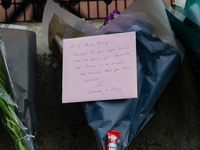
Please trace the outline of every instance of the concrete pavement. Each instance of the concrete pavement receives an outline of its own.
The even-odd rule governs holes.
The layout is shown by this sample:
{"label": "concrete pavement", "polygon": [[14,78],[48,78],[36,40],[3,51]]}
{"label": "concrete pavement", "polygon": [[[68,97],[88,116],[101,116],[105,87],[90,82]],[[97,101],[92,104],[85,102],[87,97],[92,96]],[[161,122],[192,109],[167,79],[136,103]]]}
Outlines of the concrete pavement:
{"label": "concrete pavement", "polygon": [[[79,103],[69,104],[61,104],[61,97],[62,67],[60,61],[52,55],[48,49],[44,40],[41,34],[41,23],[32,23],[30,24],[22,24],[28,27],[27,28],[36,32],[37,34],[37,65],[36,63],[37,71],[36,79],[37,91],[37,110],[38,132],[36,138],[39,150],[97,150],[97,147],[95,137],[92,131],[88,125],[83,111]],[[191,68],[188,58],[185,55],[182,65],[162,94],[160,100],[156,114],[153,117],[146,125],[143,129],[131,143],[127,150],[199,150],[200,148],[200,89],[200,83],[194,75]],[[0,150],[14,150],[14,142],[1,123],[0,124]],[[98,26],[103,22],[92,22]]]}

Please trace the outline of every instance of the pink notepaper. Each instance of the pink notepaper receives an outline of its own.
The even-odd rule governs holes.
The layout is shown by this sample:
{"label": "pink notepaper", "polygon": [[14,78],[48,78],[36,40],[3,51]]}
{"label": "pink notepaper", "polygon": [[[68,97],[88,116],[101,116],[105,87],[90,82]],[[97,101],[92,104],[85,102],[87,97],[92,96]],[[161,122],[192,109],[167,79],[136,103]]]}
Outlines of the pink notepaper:
{"label": "pink notepaper", "polygon": [[88,101],[109,100],[131,98],[137,98],[137,79],[136,56],[136,36],[135,32],[126,32],[122,33],[104,35],[83,37],[80,38],[66,39],[63,40],[63,69],[62,92],[62,102],[64,103],[79,102]]}

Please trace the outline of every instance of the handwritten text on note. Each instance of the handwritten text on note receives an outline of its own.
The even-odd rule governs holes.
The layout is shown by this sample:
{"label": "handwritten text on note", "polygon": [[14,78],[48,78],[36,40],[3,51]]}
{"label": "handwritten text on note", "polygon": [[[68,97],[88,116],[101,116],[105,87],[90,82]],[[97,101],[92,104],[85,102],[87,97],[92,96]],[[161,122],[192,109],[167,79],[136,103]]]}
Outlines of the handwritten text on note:
{"label": "handwritten text on note", "polygon": [[124,33],[94,36],[78,38],[68,39],[63,39],[63,84],[62,99],[63,103],[76,102],[86,101],[109,100],[114,99],[133,98],[137,97],[137,80],[136,57],[136,43],[135,32],[128,32]]}

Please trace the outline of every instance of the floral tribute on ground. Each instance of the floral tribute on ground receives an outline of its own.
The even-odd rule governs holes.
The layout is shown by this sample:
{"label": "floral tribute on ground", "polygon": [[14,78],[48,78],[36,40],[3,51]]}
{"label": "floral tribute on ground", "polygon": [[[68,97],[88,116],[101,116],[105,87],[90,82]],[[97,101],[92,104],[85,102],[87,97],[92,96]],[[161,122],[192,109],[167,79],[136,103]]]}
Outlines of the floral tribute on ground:
{"label": "floral tribute on ground", "polygon": [[99,149],[107,150],[107,134],[109,130],[112,130],[120,132],[116,145],[117,149],[122,150],[126,148],[156,112],[159,97],[178,69],[183,59],[184,53],[183,47],[177,43],[168,20],[163,2],[159,0],[142,0],[134,1],[127,9],[120,13],[116,11],[112,12],[106,20],[101,28],[98,29],[67,11],[65,11],[51,0],[48,0],[44,13],[42,29],[42,33],[51,51],[62,61],[62,54],[60,50],[60,44],[63,38],[72,38],[97,35],[119,33],[135,31],[136,33],[137,68],[137,85],[138,96],[137,98],[127,99],[100,101],[88,102],[82,103],[83,108],[89,125],[92,129],[94,131]]}

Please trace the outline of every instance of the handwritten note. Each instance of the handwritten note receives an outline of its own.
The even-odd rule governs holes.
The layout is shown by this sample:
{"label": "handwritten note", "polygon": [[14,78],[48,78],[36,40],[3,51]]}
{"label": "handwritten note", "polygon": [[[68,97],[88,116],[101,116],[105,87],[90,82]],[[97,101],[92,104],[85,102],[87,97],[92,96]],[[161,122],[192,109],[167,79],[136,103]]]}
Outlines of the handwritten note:
{"label": "handwritten note", "polygon": [[127,33],[122,33],[103,35],[86,37],[69,39],[63,39],[63,72],[62,99],[63,103],[78,102],[87,101],[108,100],[128,98],[133,98],[137,97],[137,80],[136,57],[136,38],[135,32],[125,32]]}

